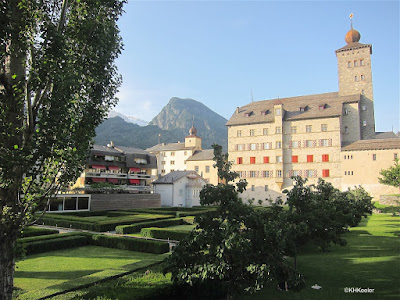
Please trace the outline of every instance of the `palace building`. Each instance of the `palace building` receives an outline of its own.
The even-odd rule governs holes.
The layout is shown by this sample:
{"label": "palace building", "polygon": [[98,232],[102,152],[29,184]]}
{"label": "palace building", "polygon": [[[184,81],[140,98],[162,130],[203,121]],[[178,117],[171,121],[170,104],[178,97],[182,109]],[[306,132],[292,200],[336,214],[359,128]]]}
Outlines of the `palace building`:
{"label": "palace building", "polygon": [[376,199],[381,195],[398,193],[398,189],[380,184],[378,180],[380,170],[390,167],[400,154],[400,138],[392,132],[384,133],[375,133],[374,104],[371,62],[372,45],[360,43],[360,33],[352,28],[344,37],[347,45],[335,51],[338,64],[339,91],[335,92],[252,102],[242,107],[237,107],[232,116],[226,124],[228,128],[228,150],[230,159],[234,161],[233,169],[249,182],[243,198],[259,200],[272,199],[283,196],[282,190],[293,186],[292,176],[297,175],[308,178],[308,184],[317,183],[319,177],[332,183],[335,187],[344,190],[361,184]]}

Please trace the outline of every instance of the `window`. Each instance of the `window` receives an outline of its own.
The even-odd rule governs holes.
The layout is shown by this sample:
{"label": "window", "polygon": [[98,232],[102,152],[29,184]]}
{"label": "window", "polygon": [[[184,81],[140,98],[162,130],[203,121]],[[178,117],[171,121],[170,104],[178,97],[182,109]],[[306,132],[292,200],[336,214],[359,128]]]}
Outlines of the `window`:
{"label": "window", "polygon": [[323,169],[322,172],[322,177],[329,177],[329,169]]}
{"label": "window", "polygon": [[172,169],[171,168],[170,172],[174,172],[176,170]]}
{"label": "window", "polygon": [[268,185],[265,185],[264,189],[265,187],[265,191],[268,191],[269,190]]}
{"label": "window", "polygon": [[184,151],[184,156],[186,156],[187,155],[187,151]]}
{"label": "window", "polygon": [[276,163],[282,163],[282,156],[276,156]]}
{"label": "window", "polygon": [[300,112],[304,112],[305,111],[305,107],[300,107]]}
{"label": "window", "polygon": [[276,177],[282,177],[282,170],[277,170],[276,173]]}
{"label": "window", "polygon": [[195,172],[197,172],[198,174],[199,170],[199,166],[195,166]]}
{"label": "window", "polygon": [[292,142],[291,146],[292,144],[292,148],[299,148],[299,142],[297,141],[292,141],[291,144]]}
{"label": "window", "polygon": [[175,152],[171,152],[171,156],[175,156]]}
{"label": "window", "polygon": [[237,132],[237,137],[241,137],[242,136],[242,132],[243,131],[239,130]]}
{"label": "window", "polygon": [[305,175],[307,177],[313,177],[314,175],[314,171],[312,170],[306,170]]}
{"label": "window", "polygon": [[323,154],[322,157],[322,162],[329,162],[329,154]]}
{"label": "window", "polygon": [[361,107],[362,111],[366,111],[366,106],[364,105]]}
{"label": "window", "polygon": [[296,134],[297,130],[297,127],[296,126],[292,126],[291,128],[291,132],[292,134]]}
{"label": "window", "polygon": [[325,105],[319,105],[319,110],[321,111],[325,109]]}
{"label": "window", "polygon": [[365,80],[365,76],[363,75],[359,76],[361,77],[361,81],[364,81]]}
{"label": "window", "polygon": [[364,127],[367,126],[367,121],[364,120],[362,123],[362,124]]}
{"label": "window", "polygon": [[244,147],[243,144],[238,144],[237,147],[238,152],[239,151],[243,151]]}
{"label": "window", "polygon": [[262,173],[263,177],[270,177],[270,171],[263,171]]}
{"label": "window", "polygon": [[278,149],[282,148],[282,142],[281,141],[277,141],[276,144],[276,149]]}
{"label": "window", "polygon": [[354,78],[356,82],[358,81],[358,77],[357,74]]}
{"label": "window", "polygon": [[363,95],[365,95],[365,90],[362,90],[361,93]]}
{"label": "window", "polygon": [[298,156],[292,156],[292,163],[297,163],[298,161]]}
{"label": "window", "polygon": [[271,149],[272,149],[272,143],[268,142],[266,143],[264,143],[264,149],[268,149],[266,150]]}
{"label": "window", "polygon": [[243,162],[243,158],[241,157],[237,157],[237,164],[242,164]]}
{"label": "window", "polygon": [[349,134],[349,129],[346,125],[345,128],[344,132],[345,134]]}
{"label": "window", "polygon": [[292,176],[299,176],[299,174],[300,174],[298,170],[293,170],[292,172]]}
{"label": "window", "polygon": [[249,172],[250,174],[251,179],[252,178],[256,177],[256,171],[251,171]]}
{"label": "window", "polygon": [[394,153],[394,160],[398,159],[398,154],[396,153]]}
{"label": "window", "polygon": [[256,157],[255,159],[255,157],[250,157],[250,164],[255,164]]}
{"label": "window", "polygon": [[321,140],[320,141],[320,145],[324,147],[330,146],[329,145],[329,140],[327,139],[323,139]]}
{"label": "window", "polygon": [[314,141],[312,140],[306,140],[306,147],[313,147],[314,143]]}
{"label": "window", "polygon": [[358,61],[356,60],[354,60],[354,67],[357,67],[358,65]]}
{"label": "window", "polygon": [[321,130],[322,132],[326,132],[327,130],[327,124],[321,124]]}
{"label": "window", "polygon": [[250,150],[256,150],[257,146],[257,144],[255,143],[251,143],[250,146]]}
{"label": "window", "polygon": [[264,156],[263,159],[263,163],[269,163],[269,157],[268,156]]}
{"label": "window", "polygon": [[282,109],[279,108],[275,109],[275,115],[281,115],[281,110]]}
{"label": "window", "polygon": [[255,134],[255,130],[254,129],[250,129],[250,136],[254,136]]}
{"label": "window", "polygon": [[164,165],[166,164],[166,161],[162,161],[161,164]]}
{"label": "window", "polygon": [[173,160],[171,160],[170,164],[173,165],[175,165],[175,161]]}
{"label": "window", "polygon": [[307,155],[307,162],[313,162],[313,155]]}
{"label": "window", "polygon": [[348,68],[351,68],[351,61],[348,61]]}
{"label": "window", "polygon": [[206,166],[205,169],[205,173],[209,173],[210,171],[210,166]]}
{"label": "window", "polygon": [[306,132],[308,133],[312,132],[312,125],[306,125]]}
{"label": "window", "polygon": [[375,161],[376,161],[377,157],[377,155],[375,154],[372,155],[372,160]]}
{"label": "window", "polygon": [[269,129],[265,128],[263,130],[263,135],[268,135],[268,130]]}
{"label": "window", "polygon": [[161,173],[164,174],[165,173],[165,169],[162,169]]}
{"label": "window", "polygon": [[344,110],[344,115],[348,115],[349,113],[349,111],[346,107]]}
{"label": "window", "polygon": [[360,66],[364,66],[365,64],[363,59],[360,59]]}
{"label": "window", "polygon": [[276,132],[275,130],[276,134],[281,134],[282,132],[282,128],[279,126],[277,126],[276,128]]}

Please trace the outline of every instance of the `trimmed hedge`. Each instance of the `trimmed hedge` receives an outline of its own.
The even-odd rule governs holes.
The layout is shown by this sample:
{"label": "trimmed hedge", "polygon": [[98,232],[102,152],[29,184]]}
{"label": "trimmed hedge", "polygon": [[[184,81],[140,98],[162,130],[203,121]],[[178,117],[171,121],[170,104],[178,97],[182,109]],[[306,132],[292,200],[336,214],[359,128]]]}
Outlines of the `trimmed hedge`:
{"label": "trimmed hedge", "polygon": [[86,220],[82,217],[71,216],[61,215],[45,215],[42,220],[47,225],[69,228],[79,229],[100,232],[111,231],[115,230],[115,226],[126,225],[146,221],[150,221],[164,219],[168,219],[172,217],[169,215],[162,215],[154,216],[153,218],[139,215],[134,215],[130,214],[125,216],[112,218],[109,220],[100,221]]}
{"label": "trimmed hedge", "polygon": [[175,240],[179,241],[189,236],[190,232],[186,231],[178,230],[167,229],[157,228],[152,227],[154,228],[143,228],[141,231],[141,235],[145,237],[149,237],[161,239],[166,239]]}
{"label": "trimmed hedge", "polygon": [[18,242],[26,243],[44,240],[58,239],[61,238],[72,236],[82,235],[81,233],[77,232],[69,232],[71,233],[67,233],[59,234],[60,233],[54,234],[44,235],[40,236],[36,236],[21,238],[18,239]]}
{"label": "trimmed hedge", "polygon": [[37,236],[53,234],[58,233],[58,230],[42,228],[38,227],[25,227],[21,232],[18,237],[21,238]]}
{"label": "trimmed hedge", "polygon": [[169,252],[169,244],[166,242],[152,240],[148,240],[136,238],[120,237],[94,234],[92,235],[88,235],[88,243],[92,245],[100,246],[125,250],[135,251],[149,253],[160,254]]}
{"label": "trimmed hedge", "polygon": [[114,229],[116,229],[116,233],[121,234],[127,234],[139,232],[142,228],[151,227],[167,227],[171,226],[182,225],[184,222],[182,218],[173,218],[175,219],[159,220],[151,221],[138,223],[129,225],[118,226]]}

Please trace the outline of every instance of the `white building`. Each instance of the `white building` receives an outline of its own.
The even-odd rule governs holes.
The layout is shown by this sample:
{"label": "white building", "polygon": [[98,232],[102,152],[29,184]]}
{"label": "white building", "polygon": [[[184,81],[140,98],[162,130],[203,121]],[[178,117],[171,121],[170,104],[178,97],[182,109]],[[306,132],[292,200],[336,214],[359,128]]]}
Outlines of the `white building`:
{"label": "white building", "polygon": [[207,184],[206,180],[193,171],[173,171],[153,182],[154,193],[157,193],[161,195],[161,206],[172,207],[185,207],[200,206],[200,192],[204,185]]}

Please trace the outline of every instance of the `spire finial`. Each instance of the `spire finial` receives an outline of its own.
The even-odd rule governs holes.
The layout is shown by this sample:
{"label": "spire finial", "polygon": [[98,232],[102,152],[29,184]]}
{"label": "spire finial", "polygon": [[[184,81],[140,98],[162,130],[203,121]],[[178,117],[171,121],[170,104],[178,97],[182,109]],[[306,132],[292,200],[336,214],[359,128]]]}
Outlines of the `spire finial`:
{"label": "spire finial", "polygon": [[192,127],[194,127],[194,114],[192,117]]}
{"label": "spire finial", "polygon": [[351,21],[351,29],[353,29],[353,21],[352,20],[354,15],[353,14],[352,12],[349,17]]}

